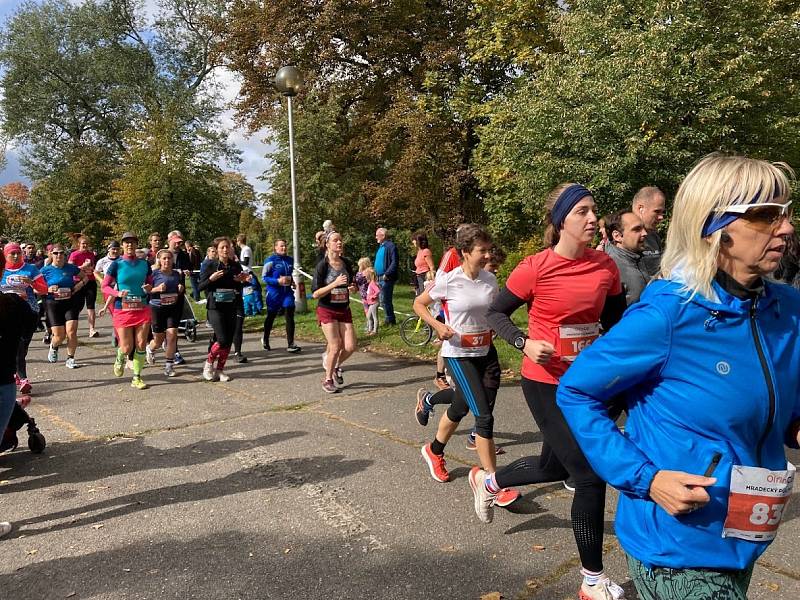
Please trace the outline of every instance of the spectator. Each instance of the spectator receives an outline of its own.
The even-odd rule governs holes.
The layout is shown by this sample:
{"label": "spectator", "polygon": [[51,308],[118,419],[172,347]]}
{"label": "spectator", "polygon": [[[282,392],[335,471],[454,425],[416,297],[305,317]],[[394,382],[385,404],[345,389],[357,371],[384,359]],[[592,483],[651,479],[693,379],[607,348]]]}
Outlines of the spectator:
{"label": "spectator", "polygon": [[249,267],[253,262],[253,253],[251,248],[246,243],[246,235],[240,233],[236,238],[236,242],[239,260],[242,265]]}
{"label": "spectator", "polygon": [[648,234],[641,218],[629,210],[621,210],[607,218],[606,225],[608,243],[605,248],[606,253],[613,259],[619,269],[628,307],[638,301],[641,293],[651,278],[646,270],[643,252]]}
{"label": "spectator", "polygon": [[426,234],[422,232],[417,232],[412,239],[412,244],[417,250],[414,264],[415,266],[415,286],[417,295],[421,294],[425,289],[425,282],[431,280],[435,277],[435,268],[431,251],[429,248],[429,242]]}
{"label": "spectator", "polygon": [[189,257],[190,273],[190,278],[192,289],[192,296],[195,302],[197,302],[201,300],[199,289],[199,275],[203,258],[203,256],[196,244],[189,241],[185,241],[185,245],[186,251]]}
{"label": "spectator", "polygon": [[379,245],[374,264],[375,271],[381,288],[381,300],[385,313],[384,325],[396,325],[396,320],[393,308],[393,290],[398,277],[398,267],[399,259],[397,247],[389,238],[387,230],[381,227],[376,230],[376,240]]}
{"label": "spectator", "polygon": [[633,198],[632,211],[643,220],[648,235],[645,241],[644,257],[646,271],[650,277],[654,276],[659,273],[663,248],[663,244],[657,229],[658,224],[664,220],[666,201],[664,194],[658,187],[648,186],[640,189]]}

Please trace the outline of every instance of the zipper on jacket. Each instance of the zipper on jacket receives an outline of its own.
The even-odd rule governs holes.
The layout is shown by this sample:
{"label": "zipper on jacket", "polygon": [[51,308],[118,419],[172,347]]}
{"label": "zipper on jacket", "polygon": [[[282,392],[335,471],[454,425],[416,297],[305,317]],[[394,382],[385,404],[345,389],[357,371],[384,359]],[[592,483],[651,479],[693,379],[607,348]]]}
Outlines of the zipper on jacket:
{"label": "zipper on jacket", "polygon": [[762,454],[763,446],[772,428],[775,412],[775,406],[776,400],[775,395],[774,384],[761,343],[756,321],[756,311],[758,298],[753,298],[749,314],[751,331],[767,387],[769,399],[769,409],[767,422],[757,446],[757,453],[756,455],[758,466],[762,467]]}

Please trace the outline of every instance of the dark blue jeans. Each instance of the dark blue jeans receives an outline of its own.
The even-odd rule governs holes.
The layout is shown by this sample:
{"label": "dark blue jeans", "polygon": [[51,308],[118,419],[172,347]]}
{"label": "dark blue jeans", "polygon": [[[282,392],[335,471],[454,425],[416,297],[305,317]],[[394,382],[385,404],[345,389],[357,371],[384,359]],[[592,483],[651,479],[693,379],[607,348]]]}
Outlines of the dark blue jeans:
{"label": "dark blue jeans", "polygon": [[395,283],[394,281],[381,281],[381,289],[380,300],[385,312],[384,324],[395,324],[396,320],[393,307],[393,291]]}
{"label": "dark blue jeans", "polygon": [[201,298],[200,294],[199,287],[200,274],[193,272],[190,275],[190,279],[192,287],[192,296],[195,302],[199,302]]}

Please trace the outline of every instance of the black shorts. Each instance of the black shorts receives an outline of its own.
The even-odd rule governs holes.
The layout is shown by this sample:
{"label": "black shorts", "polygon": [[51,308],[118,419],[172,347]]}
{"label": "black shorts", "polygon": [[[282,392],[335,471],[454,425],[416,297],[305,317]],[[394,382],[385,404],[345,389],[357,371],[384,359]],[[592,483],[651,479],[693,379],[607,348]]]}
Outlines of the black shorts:
{"label": "black shorts", "polygon": [[174,304],[167,306],[160,306],[150,305],[151,313],[151,329],[153,333],[165,333],[167,329],[178,328],[182,319],[183,307],[183,301],[182,299]]}
{"label": "black shorts", "polygon": [[81,308],[85,305],[86,309],[94,309],[96,304],[98,287],[96,281],[92,279],[87,282],[77,295],[80,299],[79,301]]}
{"label": "black shorts", "polygon": [[55,300],[47,299],[45,302],[45,309],[50,327],[64,327],[67,321],[77,320],[83,307],[83,297],[79,294],[68,299],[62,300]]}

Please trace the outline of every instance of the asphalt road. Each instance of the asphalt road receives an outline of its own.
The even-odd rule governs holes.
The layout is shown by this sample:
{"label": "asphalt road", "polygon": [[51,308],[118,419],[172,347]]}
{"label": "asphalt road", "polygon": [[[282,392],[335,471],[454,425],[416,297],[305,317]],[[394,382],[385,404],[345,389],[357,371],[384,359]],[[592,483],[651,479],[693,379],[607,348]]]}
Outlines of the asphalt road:
{"label": "asphalt road", "polygon": [[[100,338],[78,349],[79,370],[48,364],[39,338],[32,345],[30,370],[35,386],[31,411],[49,441],[44,455],[33,455],[24,448],[0,457],[0,519],[15,521],[16,531],[1,541],[0,599],[75,599],[398,599],[557,599],[577,597],[577,558],[569,522],[571,495],[560,484],[531,486],[510,510],[497,509],[493,524],[483,525],[475,517],[466,473],[478,457],[463,445],[472,420],[468,416],[447,449],[453,482],[436,484],[429,476],[418,449],[434,435],[433,425],[421,429],[412,416],[416,388],[431,383],[431,366],[359,351],[345,367],[346,391],[332,396],[321,391],[320,344],[305,344],[301,355],[287,355],[276,337],[271,353],[260,351],[255,335],[247,335],[248,365],[230,364],[231,383],[204,383],[200,377],[206,340],[180,344],[188,363],[173,380],[163,377],[160,364],[144,371],[150,390],[137,391],[111,373],[112,356],[107,325]],[[795,599],[800,589],[800,498],[788,507],[779,538],[758,563],[751,588],[752,599]],[[538,451],[541,439],[515,384],[507,384],[499,393],[495,423],[497,440],[507,451],[500,464]],[[613,530],[615,494],[609,493],[606,528],[607,570],[635,598]]]}

